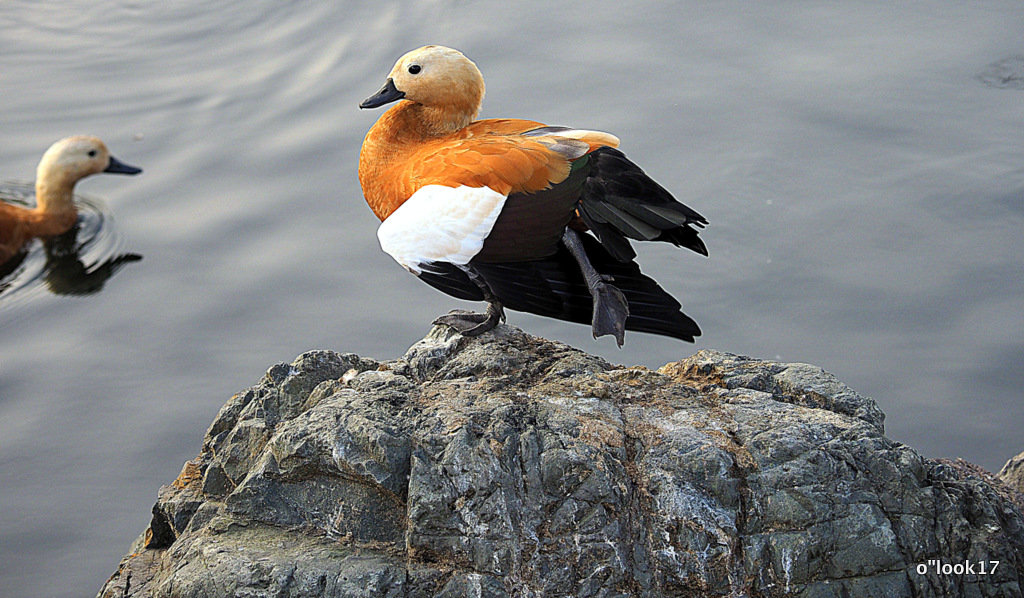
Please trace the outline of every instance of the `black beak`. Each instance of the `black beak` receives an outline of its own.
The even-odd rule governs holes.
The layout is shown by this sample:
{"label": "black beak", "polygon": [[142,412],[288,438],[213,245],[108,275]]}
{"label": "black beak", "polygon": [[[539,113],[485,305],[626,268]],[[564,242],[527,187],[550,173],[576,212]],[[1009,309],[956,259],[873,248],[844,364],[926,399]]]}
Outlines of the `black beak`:
{"label": "black beak", "polygon": [[142,169],[121,162],[112,156],[109,156],[109,162],[108,166],[103,172],[121,174],[134,175],[142,172]]}
{"label": "black beak", "polygon": [[359,106],[361,109],[375,108],[394,101],[404,98],[405,93],[398,90],[395,86],[393,79],[389,78],[384,86],[375,94],[364,100]]}

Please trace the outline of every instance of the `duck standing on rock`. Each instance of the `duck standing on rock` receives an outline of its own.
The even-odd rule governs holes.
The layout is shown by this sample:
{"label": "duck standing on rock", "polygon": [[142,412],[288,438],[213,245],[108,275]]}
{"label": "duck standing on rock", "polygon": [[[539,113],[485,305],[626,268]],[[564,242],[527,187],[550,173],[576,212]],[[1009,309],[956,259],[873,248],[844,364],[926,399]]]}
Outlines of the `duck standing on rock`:
{"label": "duck standing on rock", "polygon": [[568,321],[591,324],[594,338],[611,333],[621,347],[626,329],[663,335],[691,341],[701,332],[696,322],[682,312],[680,303],[639,270],[629,239],[669,242],[707,256],[707,249],[697,234],[707,219],[678,201],[615,148],[620,141],[611,134],[516,119],[476,119],[484,94],[484,81],[476,65],[457,50],[432,44],[409,52],[397,61],[382,89],[359,105],[371,109],[399,100],[370,129],[360,150],[359,177],[366,201],[382,222],[377,232],[382,249],[421,280],[459,299],[487,301],[486,314],[456,310],[435,320],[470,336],[488,331],[504,320],[504,307]]}
{"label": "duck standing on rock", "polygon": [[71,229],[77,221],[77,210],[73,198],[74,185],[81,179],[100,172],[132,175],[140,173],[141,169],[121,162],[112,156],[103,142],[98,138],[86,136],[72,136],[54,143],[44,154],[38,166],[35,187],[36,207],[31,208],[0,202],[0,265],[9,260],[32,238],[59,235]]}

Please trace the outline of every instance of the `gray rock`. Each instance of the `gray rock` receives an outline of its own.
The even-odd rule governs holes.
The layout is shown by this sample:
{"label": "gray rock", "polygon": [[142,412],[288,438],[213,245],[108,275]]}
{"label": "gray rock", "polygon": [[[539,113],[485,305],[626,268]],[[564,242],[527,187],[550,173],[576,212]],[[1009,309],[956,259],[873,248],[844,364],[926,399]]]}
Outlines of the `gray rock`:
{"label": "gray rock", "polygon": [[998,475],[1005,483],[1018,492],[1024,492],[1024,453],[1022,453],[1007,461],[1007,462],[1000,471]]}
{"label": "gray rock", "polygon": [[1013,491],[1015,503],[1024,511],[1024,453],[1021,453],[1007,461],[997,476]]}
{"label": "gray rock", "polygon": [[[510,597],[743,596],[1020,596],[1024,573],[1024,518],[1009,489],[993,476],[965,462],[931,461],[883,435],[881,410],[818,367],[761,361],[707,350],[656,371],[615,366],[578,350],[504,326],[473,340],[437,327],[400,359],[384,363],[320,350],[271,368],[259,384],[229,400],[211,425],[201,452],[172,484],[161,489],[149,527],[98,595],[103,597],[506,596]],[[943,574],[928,562],[952,563],[1000,561],[988,574]]]}

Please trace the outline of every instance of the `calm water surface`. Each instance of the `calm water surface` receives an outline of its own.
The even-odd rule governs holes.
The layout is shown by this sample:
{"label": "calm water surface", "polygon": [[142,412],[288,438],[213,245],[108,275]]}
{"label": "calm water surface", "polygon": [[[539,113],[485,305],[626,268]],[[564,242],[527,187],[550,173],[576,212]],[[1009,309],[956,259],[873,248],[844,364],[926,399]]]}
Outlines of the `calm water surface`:
{"label": "calm water surface", "polygon": [[[93,177],[78,187],[117,219],[107,225],[121,252],[145,256],[111,276],[99,293],[75,296],[51,294],[39,280],[0,301],[0,596],[80,596],[94,593],[144,526],[157,493],[199,449],[204,430],[226,398],[258,380],[268,366],[313,348],[330,348],[380,358],[396,357],[428,330],[431,318],[461,304],[416,281],[377,248],[375,219],[362,201],[355,172],[361,138],[380,112],[357,110],[358,101],[376,91],[398,55],[429,42],[459,47],[480,65],[488,83],[483,116],[513,116],[611,131],[622,137],[624,150],[667,188],[708,217],[709,260],[668,247],[641,247],[643,267],[679,298],[706,331],[695,347],[634,332],[620,351],[609,338],[594,343],[587,328],[510,312],[510,323],[620,362],[656,367],[704,347],[823,366],[884,407],[889,435],[935,457],[964,457],[993,470],[1024,448],[1024,267],[1024,90],[1014,87],[1012,65],[1024,63],[1024,8],[1016,1],[961,3],[878,2],[648,3],[625,10],[615,1],[574,5],[444,2],[370,3],[7,1],[0,5],[0,178],[31,179],[40,154],[55,140],[76,132],[100,135],[119,158],[146,169],[140,177]],[[1010,77],[978,77],[1008,59]]]}

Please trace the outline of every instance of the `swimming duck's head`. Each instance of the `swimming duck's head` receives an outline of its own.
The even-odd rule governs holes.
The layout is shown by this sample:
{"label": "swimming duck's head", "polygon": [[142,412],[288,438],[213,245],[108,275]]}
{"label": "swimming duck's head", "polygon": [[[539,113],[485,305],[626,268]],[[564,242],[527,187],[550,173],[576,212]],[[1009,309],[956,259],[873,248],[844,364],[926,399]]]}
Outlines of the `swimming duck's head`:
{"label": "swimming duck's head", "polygon": [[401,57],[390,72],[386,83],[381,90],[360,104],[360,108],[375,108],[399,99],[403,99],[431,107],[471,112],[471,116],[475,117],[484,95],[484,80],[476,65],[459,51],[444,46],[428,45],[409,52]]}
{"label": "swimming duck's head", "polygon": [[86,136],[76,136],[63,139],[55,143],[44,153],[37,170],[37,180],[72,185],[82,178],[101,172],[133,175],[142,172],[139,168],[122,163],[111,155],[103,142],[98,138]]}

